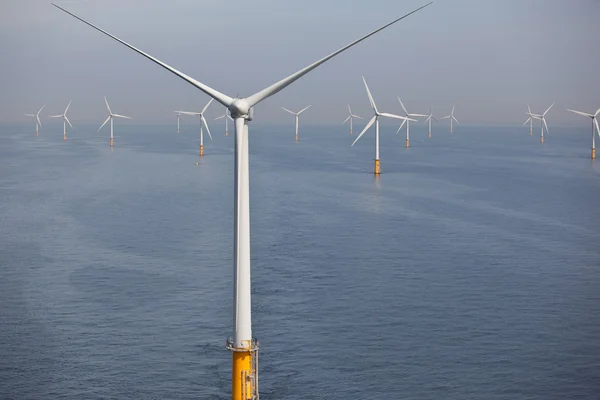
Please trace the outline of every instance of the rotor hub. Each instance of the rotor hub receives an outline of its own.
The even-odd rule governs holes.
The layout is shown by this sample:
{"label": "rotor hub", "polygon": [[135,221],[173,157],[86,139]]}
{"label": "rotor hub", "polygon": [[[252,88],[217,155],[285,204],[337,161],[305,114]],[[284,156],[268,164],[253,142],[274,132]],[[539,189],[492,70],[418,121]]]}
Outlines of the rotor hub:
{"label": "rotor hub", "polygon": [[243,118],[248,119],[250,111],[250,107],[248,103],[245,99],[235,99],[229,108],[230,113],[232,118]]}

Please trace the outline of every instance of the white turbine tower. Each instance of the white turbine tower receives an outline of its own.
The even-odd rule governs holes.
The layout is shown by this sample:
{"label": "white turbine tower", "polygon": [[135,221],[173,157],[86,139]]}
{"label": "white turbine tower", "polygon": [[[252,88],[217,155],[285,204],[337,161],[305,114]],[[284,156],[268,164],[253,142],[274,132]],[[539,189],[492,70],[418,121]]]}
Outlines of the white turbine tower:
{"label": "white turbine tower", "polygon": [[212,97],[202,110],[201,112],[197,112],[177,111],[177,112],[182,114],[195,116],[199,116],[200,120],[200,137],[199,154],[201,158],[204,154],[203,149],[203,127],[206,126],[207,132],[212,141],[212,138],[207,122],[204,116],[204,114],[211,103],[213,101]]}
{"label": "white turbine tower", "polygon": [[529,104],[527,105],[528,109],[528,113],[529,117],[523,124],[524,127],[528,122],[530,125],[530,129],[529,136],[532,136],[533,123],[533,119],[531,116],[531,110]]}
{"label": "white turbine tower", "polygon": [[110,120],[110,147],[114,147],[113,123],[113,119],[116,117],[117,118],[131,119],[131,117],[126,116],[112,113],[112,112],[105,96],[104,99],[106,104],[107,110],[109,114],[107,118],[98,130],[98,132],[103,128],[106,123]]}
{"label": "white turbine tower", "polygon": [[431,119],[435,120],[436,122],[440,122],[433,116],[431,106],[430,104],[430,113],[427,117],[424,122],[427,123],[429,123],[429,128],[428,137],[431,138],[432,136],[431,124],[432,124]]}
{"label": "white turbine tower", "polygon": [[349,116],[344,120],[342,124],[344,124],[348,121],[350,121],[350,135],[354,134],[353,133],[353,118],[363,119],[363,118],[357,115],[354,115],[351,110],[350,106],[348,103],[348,108]]}
{"label": "white turbine tower", "polygon": [[[277,93],[311,71],[342,52],[395,23],[430,5],[428,3],[356,40],[351,43],[262,90],[244,98],[232,98],[196,80],[101,29],[54,4],[54,6],[110,37],[159,65],[196,87],[228,108],[235,123],[234,207],[234,242],[233,251],[234,269],[233,336],[227,342],[227,346],[232,352],[232,400],[258,398],[257,356],[258,344],[252,335],[251,322],[250,238],[249,182],[248,131],[248,122],[253,119],[253,107],[269,97]],[[237,78],[247,79],[247,74],[244,68],[244,60],[239,58]]]}
{"label": "white turbine tower", "polygon": [[67,133],[66,125],[68,123],[72,130],[73,128],[66,114],[71,104],[71,100],[65,110],[63,114],[50,116],[50,118],[63,118],[63,123],[64,127],[63,134],[63,140],[65,141],[67,140],[67,136],[66,131]]}
{"label": "white turbine tower", "polygon": [[404,120],[398,129],[396,133],[397,135],[405,124],[406,124],[406,148],[409,148],[410,144],[409,130],[410,122],[410,118],[413,117],[428,117],[426,116],[428,115],[412,113],[414,114],[408,113],[408,112],[404,105],[399,97],[397,97],[399,101],[407,119]]}
{"label": "white turbine tower", "polygon": [[25,116],[34,117],[36,118],[36,136],[39,136],[38,129],[42,126],[41,122],[39,118],[39,115],[45,106],[44,104],[37,113],[38,114],[24,114]]}
{"label": "white turbine tower", "polygon": [[593,114],[585,113],[583,112],[570,109],[567,109],[568,111],[584,116],[588,117],[592,119],[592,141],[591,158],[594,159],[596,158],[595,143],[595,130],[597,130],[599,136],[600,134],[600,127],[598,126],[597,117],[600,112],[600,108]]}
{"label": "white turbine tower", "polygon": [[225,118],[225,136],[228,136],[228,120],[233,120],[229,114],[229,110],[226,108],[225,114],[222,115],[214,119],[217,120]]}
{"label": "white turbine tower", "polygon": [[181,113],[176,111],[175,112],[177,116],[177,134],[180,134],[180,121]]}
{"label": "white turbine tower", "polygon": [[[375,157],[374,174],[379,176],[380,172],[379,143],[379,117],[386,117],[405,120],[411,119],[388,113],[383,113],[379,112],[364,77],[362,77],[367,93],[372,110],[373,108],[374,115],[371,119],[367,124],[363,130],[351,145],[352,146],[356,143],[371,126],[375,123]],[[417,120],[412,119],[413,122]]]}
{"label": "white turbine tower", "polygon": [[549,132],[545,117],[552,107],[553,107],[554,103],[542,114],[535,114],[531,113],[531,112],[527,113],[531,118],[535,119],[540,120],[541,128],[541,134],[540,143],[544,143],[544,125],[546,128],[546,133],[548,133]]}
{"label": "white turbine tower", "polygon": [[298,133],[299,119],[299,115],[303,113],[306,110],[312,106],[310,105],[306,107],[298,112],[297,113],[283,107],[280,107],[284,110],[293,115],[295,115],[295,141],[298,142]]}
{"label": "white turbine tower", "polygon": [[459,122],[454,116],[455,107],[454,104],[450,115],[440,118],[443,119],[450,119],[450,133],[454,132],[453,131],[453,121],[457,123],[459,123]]}

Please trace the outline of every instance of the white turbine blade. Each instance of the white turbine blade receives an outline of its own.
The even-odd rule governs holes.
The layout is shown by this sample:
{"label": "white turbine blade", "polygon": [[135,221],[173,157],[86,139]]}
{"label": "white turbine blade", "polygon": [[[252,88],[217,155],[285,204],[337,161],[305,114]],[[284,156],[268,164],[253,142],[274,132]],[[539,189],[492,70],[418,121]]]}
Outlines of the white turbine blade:
{"label": "white turbine blade", "polygon": [[553,102],[552,105],[549,107],[548,108],[542,115],[545,116],[553,106],[554,104]]}
{"label": "white turbine blade", "polygon": [[204,114],[207,109],[212,102],[213,101],[212,97],[203,109],[202,109],[201,113]]}
{"label": "white turbine blade", "polygon": [[372,117],[372,118],[355,140],[352,144],[351,146],[353,146],[362,136],[373,124],[375,121],[377,117],[376,115]]}
{"label": "white turbine blade", "polygon": [[594,115],[595,116],[597,116],[600,112],[600,108],[599,108]]}
{"label": "white turbine blade", "polygon": [[64,115],[66,115],[68,110],[70,106],[72,101],[70,101],[65,110]]}
{"label": "white turbine blade", "polygon": [[453,105],[453,110],[452,108],[451,116],[453,116],[455,109],[455,105]]}
{"label": "white turbine blade", "polygon": [[98,132],[102,129],[105,124],[110,120],[111,116],[110,114],[105,121],[103,123],[98,130]]}
{"label": "white turbine blade", "polygon": [[257,104],[266,98],[275,94],[300,78],[306,74],[337,55],[364,40],[393,24],[407,17],[432,4],[431,2],[414,10],[377,29],[357,40],[347,45],[325,57],[307,66],[293,74],[266,88],[250,96],[246,99],[251,107]]}
{"label": "white turbine blade", "polygon": [[50,118],[56,118],[63,117],[62,113],[61,115],[54,115],[48,117]]}
{"label": "white turbine blade", "polygon": [[598,120],[594,118],[594,122],[596,126],[596,131],[600,137],[600,128],[598,124]]}
{"label": "white turbine blade", "polygon": [[410,121],[414,121],[416,122],[417,120],[393,114],[387,113],[379,113],[380,117],[381,116],[392,118],[406,120]]}
{"label": "white turbine blade", "polygon": [[212,141],[212,138],[208,124],[204,116],[202,114],[201,117],[202,122],[206,128],[210,138]]}
{"label": "white turbine blade", "polygon": [[111,113],[112,115],[112,112],[108,103],[108,102],[106,98],[106,96],[104,96],[105,104],[106,102],[107,109],[110,115]]}
{"label": "white turbine blade", "polygon": [[283,107],[281,107],[281,108],[291,114],[296,115],[296,113],[287,109]]}
{"label": "white turbine blade", "polygon": [[349,120],[350,120],[351,116],[349,116],[341,123],[344,124]]}
{"label": "white turbine blade", "polygon": [[67,123],[68,123],[71,128],[72,130],[73,128],[73,127],[70,122],[67,116],[65,115],[64,114],[64,118]]}
{"label": "white turbine blade", "polygon": [[401,106],[407,116],[409,114],[404,105],[398,95],[397,97],[398,99],[401,105]]}
{"label": "white turbine blade", "polygon": [[427,117],[428,115],[414,113],[412,114],[408,114],[408,116],[413,117]]}
{"label": "white turbine blade", "polygon": [[451,115],[447,116],[446,116],[439,118],[442,119],[446,119],[451,118]]}
{"label": "white turbine blade", "polygon": [[112,114],[113,118],[114,117],[129,119],[133,119],[130,117],[118,114]]}
{"label": "white turbine blade", "polygon": [[221,116],[220,116],[214,119],[214,120],[218,120],[226,117],[228,115],[223,115]]}
{"label": "white turbine blade", "polygon": [[542,120],[546,128],[546,132],[549,133],[549,131],[547,123],[545,119],[546,118],[542,118]]}
{"label": "white turbine blade", "polygon": [[406,121],[405,119],[399,127],[396,133],[397,134],[399,133],[402,128],[406,123]]}
{"label": "white turbine blade", "polygon": [[528,109],[528,113],[531,114],[531,110],[529,104],[527,104]]}
{"label": "white turbine blade", "polygon": [[370,91],[365,79],[364,76],[362,78],[366,89],[371,106],[375,112],[376,114],[377,112],[377,110],[376,105]]}
{"label": "white turbine blade", "polygon": [[38,116],[44,108],[45,107],[45,103],[40,109],[37,114]]}
{"label": "white turbine blade", "polygon": [[453,116],[452,117],[452,118],[455,122],[460,124],[458,120]]}
{"label": "white turbine blade", "polygon": [[431,115],[427,116],[427,117],[424,121],[424,123],[427,123],[431,118],[432,120],[432,115]]}
{"label": "white turbine blade", "polygon": [[229,115],[227,115],[227,119],[228,118],[232,121],[234,121],[234,119]]}
{"label": "white turbine blade", "polygon": [[42,126],[42,124],[40,119],[39,118],[39,113],[37,116],[36,114],[36,118],[38,123],[41,128]]}
{"label": "white turbine blade", "polygon": [[305,111],[312,106],[310,105],[306,107],[298,112],[297,115],[299,115]]}
{"label": "white turbine blade", "polygon": [[594,117],[594,115],[578,111],[570,109],[566,109],[569,111],[583,116],[592,117]]}
{"label": "white turbine blade", "polygon": [[434,121],[439,122],[433,115],[431,115],[431,119],[432,117]]}
{"label": "white turbine blade", "polygon": [[197,116],[202,114],[198,112],[197,112],[178,111],[178,113],[182,114],[183,115],[188,115]]}
{"label": "white turbine blade", "polygon": [[211,97],[218,101],[226,107],[228,107],[232,104],[233,100],[232,98],[194,79],[172,67],[137,48],[131,45],[111,34],[90,23],[74,14],[53,3],[50,3],[59,9],[95,29],[117,41],[152,61],[178,76],[182,79],[193,85]]}
{"label": "white turbine blade", "polygon": [[350,115],[352,115],[351,109],[349,103],[348,105],[348,110]]}
{"label": "white turbine blade", "polygon": [[533,118],[531,117],[529,117],[523,124],[522,126],[524,126],[529,122],[531,122],[529,121]]}
{"label": "white turbine blade", "polygon": [[352,113],[352,117],[360,119],[362,119],[364,118],[357,115],[353,115]]}
{"label": "white turbine blade", "polygon": [[34,117],[37,115],[33,114],[23,114],[26,116]]}

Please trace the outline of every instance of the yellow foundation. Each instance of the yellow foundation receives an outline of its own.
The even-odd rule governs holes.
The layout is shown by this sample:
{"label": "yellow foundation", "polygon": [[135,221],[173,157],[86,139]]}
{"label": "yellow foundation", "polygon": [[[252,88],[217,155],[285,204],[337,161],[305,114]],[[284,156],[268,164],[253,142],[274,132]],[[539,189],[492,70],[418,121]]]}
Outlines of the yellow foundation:
{"label": "yellow foundation", "polygon": [[39,134],[37,130],[36,133],[36,137],[40,135]]}
{"label": "yellow foundation", "polygon": [[202,157],[204,153],[203,149],[203,145],[200,145],[199,148],[199,153],[200,157]]}
{"label": "yellow foundation", "polygon": [[374,174],[377,175],[381,174],[380,173],[380,160],[375,160],[374,170]]}
{"label": "yellow foundation", "polygon": [[352,129],[350,129],[350,135],[352,135]]}
{"label": "yellow foundation", "polygon": [[428,134],[429,139],[430,138],[432,137],[431,132],[428,133]]}
{"label": "yellow foundation", "polygon": [[252,342],[245,345],[241,348],[235,348],[229,339],[226,346],[232,352],[232,400],[252,400],[258,398],[258,342],[254,339]]}
{"label": "yellow foundation", "polygon": [[298,135],[295,136],[295,141],[298,142]]}
{"label": "yellow foundation", "polygon": [[530,136],[532,136],[532,131],[530,131]]}
{"label": "yellow foundation", "polygon": [[65,135],[63,135],[63,140],[66,141],[67,140],[67,136]]}
{"label": "yellow foundation", "polygon": [[406,148],[409,148],[410,146],[409,140],[407,138],[406,143]]}
{"label": "yellow foundation", "polygon": [[596,158],[596,152],[594,147],[591,151],[591,158],[594,159]]}
{"label": "yellow foundation", "polygon": [[110,138],[110,147],[113,147],[114,145],[114,138]]}
{"label": "yellow foundation", "polygon": [[540,143],[544,143],[544,137],[542,136],[540,140]]}
{"label": "yellow foundation", "polygon": [[226,131],[226,136],[228,136],[228,131]]}

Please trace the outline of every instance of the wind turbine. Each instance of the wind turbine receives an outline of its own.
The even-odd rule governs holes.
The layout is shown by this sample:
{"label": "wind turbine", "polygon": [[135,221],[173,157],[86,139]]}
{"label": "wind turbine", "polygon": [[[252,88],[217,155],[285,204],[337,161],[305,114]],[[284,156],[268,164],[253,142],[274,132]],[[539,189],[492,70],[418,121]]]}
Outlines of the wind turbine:
{"label": "wind turbine", "polygon": [[[364,77],[362,77],[367,93],[369,101],[374,113],[374,115],[359,135],[351,145],[352,147],[375,122],[375,157],[374,174],[379,176],[380,172],[379,143],[379,117],[386,117],[405,120],[409,120],[410,118],[387,113],[383,113],[379,112]],[[417,120],[411,119],[413,121]]]}
{"label": "wind turbine", "polygon": [[201,158],[204,154],[203,149],[203,127],[206,126],[207,131],[211,140],[212,138],[207,122],[204,116],[204,114],[213,100],[212,97],[202,110],[201,112],[196,112],[178,111],[176,112],[187,115],[199,116],[200,120],[200,137],[199,154]]}
{"label": "wind turbine", "polygon": [[222,115],[214,119],[216,120],[224,118],[225,120],[225,136],[228,136],[228,120],[233,120],[229,114],[229,112],[227,108],[226,109],[225,114]]}
{"label": "wind turbine", "polygon": [[180,121],[181,113],[176,111],[175,112],[177,116],[177,134],[180,134]]}
{"label": "wind turbine", "polygon": [[527,114],[534,119],[540,120],[541,128],[541,134],[540,143],[544,143],[544,127],[545,125],[546,129],[547,134],[549,132],[545,117],[549,110],[553,107],[554,103],[552,103],[552,105],[542,114],[534,114],[530,112]]}
{"label": "wind turbine", "polygon": [[453,131],[453,121],[457,122],[455,123],[459,123],[459,122],[454,116],[455,106],[454,104],[450,115],[440,118],[443,119],[450,119],[450,133],[454,132]]}
{"label": "wind turbine", "polygon": [[528,109],[528,115],[530,115],[528,119],[523,123],[523,127],[524,126],[529,122],[530,126],[530,131],[529,135],[532,136],[532,129],[533,119],[530,114],[531,114],[531,110],[529,104],[527,105]]}
{"label": "wind turbine", "polygon": [[357,115],[354,115],[351,110],[350,106],[348,103],[348,108],[349,116],[344,120],[342,124],[344,124],[348,121],[350,121],[350,135],[352,135],[353,131],[353,118],[363,119],[363,118]]}
{"label": "wind turbine", "polygon": [[429,125],[429,129],[428,136],[430,138],[432,137],[431,122],[432,119],[436,121],[436,122],[440,122],[432,115],[431,104],[430,107],[430,113],[427,117],[427,119],[423,122],[427,123],[428,121]]}
{"label": "wind turbine", "polygon": [[297,113],[289,110],[283,107],[280,107],[284,110],[291,114],[295,115],[295,141],[298,142],[298,131],[299,119],[299,115],[312,106],[310,105],[306,107],[298,112]]}
{"label": "wind turbine", "polygon": [[113,125],[113,120],[115,117],[118,118],[131,119],[131,117],[126,116],[112,113],[111,109],[105,96],[104,97],[104,98],[107,108],[109,114],[107,118],[98,130],[98,132],[102,129],[105,124],[110,120],[110,147],[114,147]]}
{"label": "wind turbine", "polygon": [[583,112],[570,109],[566,109],[569,111],[583,116],[590,117],[592,120],[592,143],[591,158],[594,159],[596,158],[595,143],[595,128],[600,136],[600,127],[598,126],[597,117],[600,112],[600,108],[593,114],[585,113]]}
{"label": "wind turbine", "polygon": [[[395,23],[430,5],[428,3],[354,41],[338,50],[248,97],[242,98],[232,98],[194,79],[159,60],[54,4],[53,5],[77,19],[117,41],[166,69],[210,96],[229,109],[235,125],[234,210],[234,241],[233,252],[234,268],[233,337],[227,340],[227,346],[232,352],[232,400],[241,400],[242,396],[258,398],[257,353],[259,344],[252,335],[251,322],[250,240],[249,180],[248,133],[248,124],[254,117],[253,107],[262,101],[282,90],[303,76],[337,55]],[[240,58],[237,77],[247,78],[243,60]]]}
{"label": "wind turbine", "polygon": [[398,129],[396,133],[397,135],[405,124],[406,124],[406,148],[409,148],[410,144],[409,143],[409,133],[410,117],[427,117],[427,115],[421,114],[417,114],[413,113],[413,114],[408,113],[407,109],[406,109],[401,100],[399,97],[397,97],[401,105],[407,119],[404,120]]}
{"label": "wind turbine", "polygon": [[39,118],[39,115],[45,106],[44,104],[37,113],[38,114],[24,114],[25,116],[34,117],[36,118],[36,136],[39,136],[38,129],[42,126],[41,122]]}
{"label": "wind turbine", "polygon": [[67,122],[71,128],[72,130],[73,128],[66,114],[70,106],[71,102],[70,100],[63,114],[50,116],[50,118],[63,118],[64,131],[63,132],[63,140],[65,141],[67,140],[67,136],[66,131],[67,133],[66,126]]}

